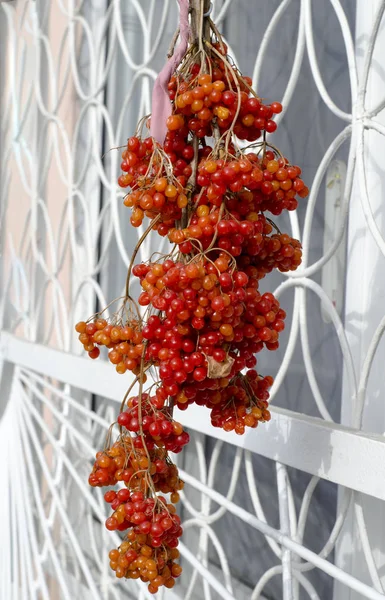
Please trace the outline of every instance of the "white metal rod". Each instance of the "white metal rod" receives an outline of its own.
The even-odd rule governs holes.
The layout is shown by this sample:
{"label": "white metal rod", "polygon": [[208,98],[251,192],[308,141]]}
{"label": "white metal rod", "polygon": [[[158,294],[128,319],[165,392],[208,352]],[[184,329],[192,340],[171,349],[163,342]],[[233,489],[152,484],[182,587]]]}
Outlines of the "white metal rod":
{"label": "white metal rod", "polygon": [[[54,446],[56,451],[62,458],[64,463],[79,487],[83,495],[86,496],[92,508],[101,520],[105,518],[99,506],[89,492],[85,490],[82,481],[63,450],[55,443],[55,439],[46,424],[32,405],[24,403],[25,408],[27,406],[29,410],[51,442]],[[29,428],[30,435],[49,487],[54,498],[61,517],[72,542],[80,564],[83,567],[80,557],[79,548],[76,550],[77,545],[76,538],[72,535],[73,531],[66,515],[64,509],[51,480],[51,477],[41,453],[41,449],[38,447],[36,435],[32,428]],[[223,598],[233,599],[234,597],[229,594],[224,586],[212,575],[208,569],[195,558],[193,564],[213,588],[221,594]],[[181,553],[184,553],[186,558],[190,561],[190,552],[181,548]],[[93,449],[83,440],[87,444],[89,451]],[[196,565],[199,564],[199,570]],[[147,597],[151,598],[149,593]]]}
{"label": "white metal rod", "polygon": [[258,519],[239,506],[228,500],[216,491],[209,488],[181,469],[180,473],[185,482],[191,485],[202,493],[206,494],[221,505],[226,506],[227,510],[265,535],[273,538],[281,545],[291,550],[303,559],[308,561],[348,587],[363,594],[363,597],[373,600],[383,600],[385,596],[334,565],[321,557],[317,554],[291,539],[272,527]]}
{"label": "white metal rod", "polygon": [[[89,587],[94,596],[98,599],[99,595],[93,578],[88,565],[86,562],[78,540],[73,529],[66,511],[55,486],[50,472],[47,465],[37,436],[33,426],[29,426],[21,410],[22,419],[30,438],[32,442],[46,481],[61,518],[64,527],[71,543],[80,566]],[[33,460],[31,455],[31,461]]]}
{"label": "white metal rod", "polygon": [[[177,419],[190,428],[267,457],[344,486],[385,500],[385,441],[383,435],[371,434],[337,424],[332,424],[319,419],[276,407],[271,407],[272,420],[248,434],[241,436],[218,429],[213,429],[207,417],[207,412],[204,408],[192,405],[187,414],[177,410]],[[125,377],[111,377],[111,366],[102,361],[91,361],[87,359],[22,340],[10,334],[3,332],[0,338],[0,350],[5,360],[17,363],[24,367],[59,380],[64,380],[69,384],[106,397],[120,403],[129,382]],[[320,462],[319,455],[328,457]],[[275,439],[275,444],[271,445],[271,439]],[[317,446],[317,452],[312,451]]]}
{"label": "white metal rod", "polygon": [[[2,597],[7,598],[12,598],[12,594],[11,561],[10,557],[11,539],[11,510],[9,493],[5,494],[0,494],[1,503],[0,508],[4,526],[4,536],[2,536],[1,550],[2,564],[2,576],[0,579],[2,593]],[[9,462],[9,456],[11,451],[9,439],[6,439],[4,445],[4,450],[3,459],[7,466]],[[3,463],[2,468],[2,479],[6,480],[6,470]],[[4,421],[7,417],[9,421],[9,410],[3,419]],[[5,435],[9,438],[9,434]]]}
{"label": "white metal rod", "polygon": [[[32,486],[33,495],[40,522],[49,551],[59,584],[60,585],[64,600],[71,600],[71,596],[66,583],[66,578],[59,560],[48,524],[44,512],[39,485],[34,468],[29,469],[29,475]],[[34,463],[30,445],[24,427],[20,427],[20,431],[26,463],[27,464],[33,465]]]}
{"label": "white metal rod", "polygon": [[[37,547],[34,527],[31,521],[31,508],[29,502],[20,502],[20,499],[24,499],[26,481],[25,472],[25,466],[21,451],[21,442],[18,438],[18,444],[14,444],[10,456],[10,471],[12,475],[10,478],[14,488],[14,497],[11,502],[18,507],[18,513],[17,517],[18,525],[19,544],[21,549],[21,564],[25,564],[26,571],[28,574],[24,579],[23,585],[27,584],[27,598],[31,598],[37,600],[37,589],[45,600],[49,599],[44,575],[41,566],[41,559]],[[38,579],[34,579],[34,568]],[[13,432],[19,438],[18,431]]]}
{"label": "white metal rod", "polygon": [[204,567],[200,561],[197,558],[184,544],[180,542],[178,547],[181,553],[190,563],[204,578],[212,587],[214,590],[218,592],[223,600],[237,600],[212,574],[208,569]]}
{"label": "white metal rod", "polygon": [[[277,486],[280,523],[280,530],[283,535],[290,536],[290,523],[288,501],[288,493],[287,474],[285,466],[278,462],[276,464]],[[290,549],[283,547],[281,559],[282,565],[282,600],[293,600],[293,584],[292,577],[291,554]]]}

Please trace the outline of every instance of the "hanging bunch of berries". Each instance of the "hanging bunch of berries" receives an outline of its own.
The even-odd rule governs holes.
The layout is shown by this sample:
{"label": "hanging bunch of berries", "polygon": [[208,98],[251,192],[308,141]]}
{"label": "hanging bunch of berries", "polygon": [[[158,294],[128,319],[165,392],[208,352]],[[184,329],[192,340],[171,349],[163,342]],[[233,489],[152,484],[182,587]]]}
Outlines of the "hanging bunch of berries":
{"label": "hanging bunch of berries", "polygon": [[[149,592],[156,593],[161,585],[171,588],[183,569],[176,563],[178,540],[183,531],[174,506],[184,485],[168,453],[181,451],[190,436],[173,417],[174,406],[185,412],[192,403],[209,408],[212,426],[240,434],[269,420],[268,400],[273,378],[257,374],[255,355],[264,349],[271,351],[278,349],[280,332],[284,329],[286,314],[272,293],[260,291],[260,281],[275,268],[283,272],[295,270],[301,262],[301,244],[279,230],[268,216],[297,209],[298,202],[309,193],[298,166],[292,165],[265,137],[276,130],[274,116],[283,110],[280,102],[264,103],[251,87],[251,79],[242,76],[227,53],[227,48],[211,19],[203,15],[205,0],[195,0],[195,33],[167,84],[171,112],[162,123],[156,123],[162,134],[143,136],[141,132],[150,119],[143,119],[123,150],[119,186],[128,190],[123,203],[131,209],[131,226],[149,223],[140,243],[150,234],[169,237],[170,253],[153,261],[133,265],[139,246],[135,250],[127,277],[126,295],[120,308],[109,321],[100,314],[75,326],[80,340],[91,358],[97,358],[103,345],[120,375],[130,371],[136,376],[116,418],[120,436],[111,444],[112,427],[104,451],[98,453],[89,481],[91,486],[114,486],[121,489],[106,491],[105,498],[113,511],[105,527],[126,533],[119,548],[110,551],[110,563],[117,576],[147,581]],[[130,296],[131,276],[139,279],[142,291],[136,303]],[[145,389],[148,372],[155,380]],[[143,318],[140,307],[146,307]],[[135,395],[129,395],[136,384]]]}

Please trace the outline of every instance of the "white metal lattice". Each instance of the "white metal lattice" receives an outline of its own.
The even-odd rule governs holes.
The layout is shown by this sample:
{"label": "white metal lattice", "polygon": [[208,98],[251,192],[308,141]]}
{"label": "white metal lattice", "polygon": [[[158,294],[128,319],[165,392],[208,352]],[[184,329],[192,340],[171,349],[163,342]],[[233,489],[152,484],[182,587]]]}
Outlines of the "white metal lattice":
{"label": "white metal lattice", "polygon": [[[182,506],[186,534],[181,548],[186,574],[180,585],[162,594],[165,599],[318,599],[384,598],[384,541],[385,459],[382,356],[385,234],[383,220],[385,89],[382,58],[385,43],[384,0],[343,1],[279,0],[272,1],[216,0],[213,17],[224,31],[240,62],[253,69],[254,85],[263,97],[269,83],[277,89],[287,110],[281,115],[282,147],[300,165],[309,156],[318,156],[316,163],[303,165],[312,193],[299,215],[290,215],[291,232],[304,243],[304,261],[300,270],[277,282],[276,294],[291,307],[292,321],[277,363],[273,363],[272,421],[243,438],[211,429],[198,406],[180,415],[180,421],[190,428],[193,442],[180,467],[187,485]],[[2,493],[1,497],[0,596],[1,600],[75,598],[110,599],[151,597],[144,587],[117,581],[109,570],[106,549],[113,545],[113,536],[103,528],[106,510],[101,493],[92,493],[86,484],[90,464],[128,384],[101,362],[93,363],[80,356],[72,334],[74,321],[95,311],[95,295],[102,306],[118,295],[135,241],[116,183],[119,161],[118,152],[105,152],[125,142],[139,116],[150,111],[150,90],[176,24],[176,3],[170,0],[56,0],[52,2],[18,0],[0,3],[1,97],[1,236],[2,261],[0,427]],[[319,130],[312,130],[312,154],[305,144],[309,113]],[[333,407],[331,387],[323,387],[332,374],[341,404]],[[325,513],[323,505],[326,491],[334,497]],[[333,29],[333,36],[319,29],[320,22]]]}

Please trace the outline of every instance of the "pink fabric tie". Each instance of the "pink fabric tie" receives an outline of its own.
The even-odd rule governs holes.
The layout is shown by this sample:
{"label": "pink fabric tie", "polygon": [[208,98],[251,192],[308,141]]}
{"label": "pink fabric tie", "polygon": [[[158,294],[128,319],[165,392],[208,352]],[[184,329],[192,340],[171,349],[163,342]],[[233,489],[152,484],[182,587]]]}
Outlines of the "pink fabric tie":
{"label": "pink fabric tie", "polygon": [[150,132],[152,137],[161,144],[163,144],[167,131],[166,122],[167,118],[172,114],[172,106],[168,92],[168,84],[171,77],[180,63],[187,49],[190,31],[188,16],[189,12],[189,0],[178,0],[180,8],[180,42],[175,50],[173,55],[168,61],[163,68],[155,81],[152,96],[152,111]]}

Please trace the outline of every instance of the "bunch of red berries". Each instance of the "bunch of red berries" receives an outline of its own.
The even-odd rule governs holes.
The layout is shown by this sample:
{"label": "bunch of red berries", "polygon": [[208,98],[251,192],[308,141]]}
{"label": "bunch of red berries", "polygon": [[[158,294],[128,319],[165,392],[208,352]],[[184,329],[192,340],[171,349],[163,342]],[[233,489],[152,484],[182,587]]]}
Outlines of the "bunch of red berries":
{"label": "bunch of red berries", "polygon": [[[154,230],[173,244],[168,255],[133,266],[137,248],[129,269],[123,306],[108,321],[100,315],[76,326],[80,341],[91,358],[97,358],[103,345],[118,373],[133,372],[140,390],[126,395],[116,422],[120,432],[117,440],[98,453],[88,482],[94,487],[122,485],[122,489],[106,491],[105,498],[114,512],[106,521],[107,529],[125,532],[126,537],[118,549],[110,551],[111,567],[119,578],[141,579],[149,584],[149,592],[156,593],[161,585],[171,589],[182,569],[175,561],[180,554],[176,548],[182,529],[174,506],[184,485],[168,453],[178,453],[190,440],[183,426],[173,418],[174,406],[185,412],[192,403],[208,408],[212,425],[240,435],[271,419],[268,404],[272,377],[258,374],[256,354],[264,349],[277,350],[286,315],[274,294],[260,289],[261,280],[274,269],[284,272],[296,270],[302,259],[301,243],[279,229],[268,215],[280,215],[284,210],[293,211],[308,193],[299,169],[266,141],[266,134],[276,131],[274,116],[283,110],[280,102],[264,103],[251,88],[251,79],[242,76],[227,55],[227,49],[214,28],[212,38],[204,44],[205,52],[188,52],[167,85],[173,113],[167,118],[163,143],[136,132],[123,151],[119,185],[127,191],[123,204],[132,209],[131,224],[136,227],[149,220],[141,241]],[[139,279],[142,290],[135,304],[128,292],[131,274]],[[157,376],[149,390],[143,388],[148,371]],[[237,139],[249,141],[250,146],[239,149]],[[170,504],[162,494],[170,494]]]}
{"label": "bunch of red berries", "polygon": [[235,70],[226,59],[227,48],[225,44],[221,47],[213,47],[214,52],[210,58],[210,68],[211,74],[201,74],[201,65],[195,63],[185,74],[172,77],[169,83],[169,95],[174,102],[175,110],[173,116],[168,119],[167,124],[168,130],[177,131],[185,126],[200,138],[212,136],[212,123],[216,122],[221,132],[225,132],[232,126],[234,130],[234,135],[243,140],[254,141],[260,137],[263,130],[271,134],[276,130],[277,126],[272,117],[282,111],[282,105],[276,101],[267,106],[251,92],[252,80],[247,77],[240,78]]}
{"label": "bunch of red berries", "polygon": [[109,323],[104,319],[99,318],[95,320],[87,323],[83,321],[78,323],[75,328],[79,335],[79,341],[81,342],[91,358],[96,359],[100,354],[100,350],[98,346],[104,346],[109,349],[108,358],[110,362],[116,366],[116,371],[121,374],[125,373],[128,370],[138,374],[143,350],[141,325],[137,319],[132,319],[128,320],[123,324]]}
{"label": "bunch of red berries", "polygon": [[[132,433],[137,434],[141,432],[142,435],[137,438],[139,444],[135,442],[135,447],[145,447],[149,450],[153,450],[156,446],[178,454],[189,441],[189,434],[185,432],[181,424],[173,420],[164,412],[153,405],[159,403],[153,402],[156,398],[143,393],[141,399],[138,397],[134,397],[129,400],[127,409],[119,414],[117,420],[118,424]],[[141,413],[139,415],[139,404]]]}
{"label": "bunch of red berries", "polygon": [[[169,458],[167,448],[163,445],[156,446],[154,442],[144,445],[140,437],[133,438],[124,433],[113,445],[110,449],[97,453],[92,472],[89,477],[89,484],[93,487],[102,487],[115,485],[119,482],[123,482],[130,490],[147,492],[150,487],[147,472],[151,477],[151,483],[157,492],[170,493],[173,503],[179,502],[178,492],[183,489],[183,481],[179,478],[178,469]],[[183,436],[183,427],[179,424],[175,424]]]}
{"label": "bunch of red berries", "polygon": [[150,592],[156,593],[162,585],[171,589],[175,583],[175,578],[181,574],[182,568],[174,562],[179,556],[179,552],[176,548],[178,544],[178,539],[182,533],[179,516],[175,514],[175,508],[172,504],[168,504],[164,497],[151,498],[147,497],[141,492],[130,493],[128,489],[121,489],[117,493],[112,490],[105,493],[105,499],[111,506],[114,511],[111,517],[107,519],[106,524],[107,530],[129,530],[126,541],[121,544],[119,549],[110,551],[110,565],[118,578],[140,579],[144,582],[148,582]]}

